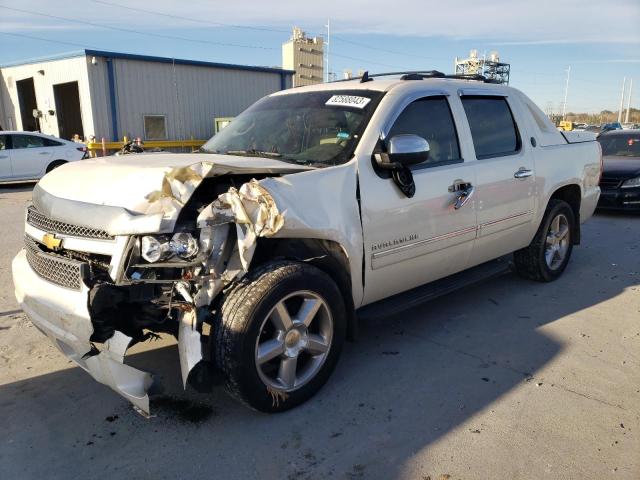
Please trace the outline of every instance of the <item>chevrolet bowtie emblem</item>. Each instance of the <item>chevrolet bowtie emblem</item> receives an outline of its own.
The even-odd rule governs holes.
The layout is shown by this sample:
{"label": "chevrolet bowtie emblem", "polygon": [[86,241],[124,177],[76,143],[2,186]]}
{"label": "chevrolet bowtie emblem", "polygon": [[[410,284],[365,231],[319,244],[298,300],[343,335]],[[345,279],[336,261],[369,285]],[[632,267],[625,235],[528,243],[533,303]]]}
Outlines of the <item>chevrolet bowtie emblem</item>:
{"label": "chevrolet bowtie emblem", "polygon": [[57,250],[61,248],[62,244],[62,239],[60,239],[56,238],[53,234],[46,233],[42,238],[42,242],[48,249],[53,250]]}

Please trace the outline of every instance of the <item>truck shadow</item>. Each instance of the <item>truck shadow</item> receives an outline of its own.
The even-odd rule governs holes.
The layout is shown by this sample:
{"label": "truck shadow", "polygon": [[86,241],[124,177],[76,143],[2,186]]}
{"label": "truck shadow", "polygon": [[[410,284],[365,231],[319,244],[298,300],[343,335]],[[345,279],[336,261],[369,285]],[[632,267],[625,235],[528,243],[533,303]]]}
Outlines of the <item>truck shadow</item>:
{"label": "truck shadow", "polygon": [[[159,374],[167,390],[151,399],[154,418],[144,419],[114,393],[90,379],[80,368],[72,368],[0,387],[0,428],[8,440],[0,449],[0,478],[12,478],[19,471],[21,478],[84,478],[88,472],[103,472],[107,478],[325,478],[396,478],[408,461],[418,451],[435,442],[493,405],[515,388],[535,388],[536,374],[562,351],[564,345],[544,333],[542,327],[610,299],[639,282],[638,275],[616,275],[610,253],[598,252],[597,239],[574,251],[574,258],[563,278],[551,284],[532,283],[509,274],[451,294],[394,317],[362,324],[357,343],[347,344],[337,370],[322,391],[307,404],[275,416],[251,411],[227,396],[220,386],[207,395],[182,391],[176,347],[167,347],[131,356],[127,362]],[[619,249],[629,249],[629,239],[620,239]],[[479,434],[483,427],[477,424],[468,435]]]}

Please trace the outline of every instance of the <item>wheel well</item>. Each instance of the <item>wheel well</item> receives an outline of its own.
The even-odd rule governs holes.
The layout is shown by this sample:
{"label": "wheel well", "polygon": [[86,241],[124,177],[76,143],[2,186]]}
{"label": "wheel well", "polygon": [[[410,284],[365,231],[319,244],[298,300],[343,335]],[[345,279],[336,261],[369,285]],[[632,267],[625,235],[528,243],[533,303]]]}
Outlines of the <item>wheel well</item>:
{"label": "wheel well", "polygon": [[581,191],[580,187],[575,184],[571,184],[560,188],[553,193],[550,199],[559,199],[568,203],[571,207],[573,211],[575,219],[574,231],[572,232],[573,242],[576,246],[580,244],[581,236],[580,219]]}
{"label": "wheel well", "polygon": [[271,260],[278,259],[287,259],[307,262],[324,271],[335,281],[344,299],[347,317],[347,337],[350,341],[355,339],[357,327],[355,308],[353,302],[351,277],[349,261],[342,247],[338,243],[328,240],[299,238],[285,239],[263,238],[258,238],[256,250],[252,259],[252,268]]}
{"label": "wheel well", "polygon": [[65,160],[55,160],[51,162],[50,162],[46,169],[46,173],[48,173],[55,168],[63,164],[67,163],[67,161]]}

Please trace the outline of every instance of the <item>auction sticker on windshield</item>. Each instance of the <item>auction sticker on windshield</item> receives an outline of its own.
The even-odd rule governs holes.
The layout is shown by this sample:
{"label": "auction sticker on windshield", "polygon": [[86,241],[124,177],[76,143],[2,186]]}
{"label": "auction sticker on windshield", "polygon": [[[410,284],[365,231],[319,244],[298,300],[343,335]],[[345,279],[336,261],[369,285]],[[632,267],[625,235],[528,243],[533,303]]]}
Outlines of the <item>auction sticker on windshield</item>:
{"label": "auction sticker on windshield", "polygon": [[330,106],[338,106],[351,107],[355,108],[362,109],[369,103],[371,99],[366,97],[347,95],[334,95],[324,104]]}

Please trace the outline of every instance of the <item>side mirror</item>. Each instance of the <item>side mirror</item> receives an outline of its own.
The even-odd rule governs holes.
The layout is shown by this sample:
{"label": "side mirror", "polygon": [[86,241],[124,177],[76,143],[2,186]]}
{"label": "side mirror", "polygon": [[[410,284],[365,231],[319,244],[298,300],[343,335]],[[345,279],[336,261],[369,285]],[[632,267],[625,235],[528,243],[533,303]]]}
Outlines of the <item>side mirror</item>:
{"label": "side mirror", "polygon": [[390,162],[396,162],[406,166],[421,163],[428,160],[430,147],[426,139],[414,134],[402,134],[391,137],[386,144]]}

